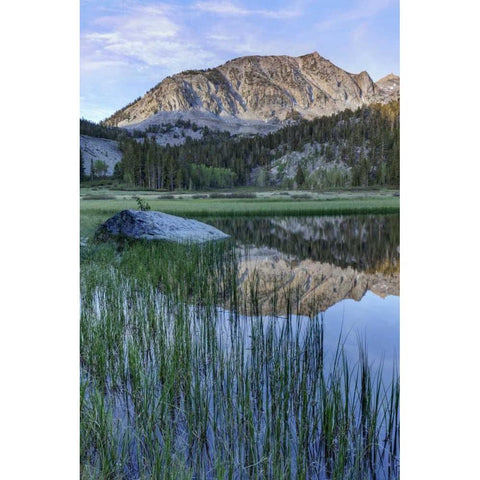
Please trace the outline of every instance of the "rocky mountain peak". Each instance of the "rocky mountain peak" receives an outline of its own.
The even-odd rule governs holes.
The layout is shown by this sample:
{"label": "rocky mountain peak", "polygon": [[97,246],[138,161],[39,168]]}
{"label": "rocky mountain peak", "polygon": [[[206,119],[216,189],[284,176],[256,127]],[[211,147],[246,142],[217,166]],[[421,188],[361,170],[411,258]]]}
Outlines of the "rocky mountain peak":
{"label": "rocky mountain peak", "polygon": [[321,56],[317,51],[297,57],[283,56],[248,56],[235,58],[218,67],[201,70],[188,70],[166,78],[141,98],[114,114],[104,122],[108,125],[125,126],[137,125],[158,114],[169,112],[186,112],[202,114],[212,114],[220,118],[244,121],[277,122],[292,118],[309,118],[335,113],[347,108],[354,109],[366,103],[384,102],[398,92],[399,83],[389,76],[375,83],[366,71],[355,74],[347,72]]}
{"label": "rocky mountain peak", "polygon": [[380,95],[383,97],[384,101],[397,100],[399,99],[400,83],[400,77],[392,73],[390,73],[376,82],[376,84],[380,91]]}
{"label": "rocky mountain peak", "polygon": [[321,57],[319,53],[316,51],[313,52],[309,53],[298,57],[298,58],[305,59],[326,60],[325,58]]}
{"label": "rocky mountain peak", "polygon": [[377,83],[383,81],[395,81],[399,82],[400,79],[401,78],[393,73],[390,73],[388,74],[377,82]]}

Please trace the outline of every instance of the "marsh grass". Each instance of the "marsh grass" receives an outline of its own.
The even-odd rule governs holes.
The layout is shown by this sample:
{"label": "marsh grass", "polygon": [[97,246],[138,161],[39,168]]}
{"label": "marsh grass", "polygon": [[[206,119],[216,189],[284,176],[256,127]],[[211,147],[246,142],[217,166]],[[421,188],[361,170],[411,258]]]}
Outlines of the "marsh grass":
{"label": "marsh grass", "polygon": [[82,249],[81,270],[81,327],[80,331],[81,377],[81,478],[124,479],[270,479],[398,479],[398,375],[394,370],[391,384],[383,384],[382,368],[375,369],[369,364],[366,347],[360,338],[358,362],[348,361],[343,351],[341,337],[335,351],[324,351],[324,318],[317,314],[313,303],[310,317],[298,318],[295,292],[279,292],[289,297],[287,316],[263,316],[258,301],[258,279],[251,282],[248,296],[240,297],[237,287],[237,258],[231,242],[213,243],[202,246],[147,242],[91,245]]}
{"label": "marsh grass", "polygon": [[83,195],[82,200],[88,201],[86,200],[113,200],[116,198],[112,195],[106,194],[95,194],[97,195],[91,194],[89,194],[84,196]]}
{"label": "marsh grass", "polygon": [[257,197],[256,193],[252,192],[234,192],[230,193],[211,193],[208,198],[215,199],[248,199],[257,198]]}
{"label": "marsh grass", "polygon": [[[354,214],[366,214],[399,213],[399,198],[388,196],[369,197],[360,195],[349,198],[335,198],[315,199],[270,197],[244,198],[185,198],[179,197],[174,199],[164,196],[160,199],[147,197],[152,209],[176,215],[195,216],[260,216],[285,215],[300,216]],[[121,210],[136,208],[135,200],[128,198],[117,198],[102,201],[98,200],[94,202],[81,202],[81,210],[82,216],[105,214],[104,220]]]}

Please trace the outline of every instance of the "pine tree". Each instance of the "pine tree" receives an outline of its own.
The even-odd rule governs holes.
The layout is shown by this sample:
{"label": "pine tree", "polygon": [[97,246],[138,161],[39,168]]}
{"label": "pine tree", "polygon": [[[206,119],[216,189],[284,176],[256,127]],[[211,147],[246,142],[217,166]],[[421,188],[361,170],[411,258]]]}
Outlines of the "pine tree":
{"label": "pine tree", "polygon": [[297,185],[297,187],[300,187],[304,185],[305,181],[305,174],[301,165],[298,165],[297,170],[295,177],[295,181]]}
{"label": "pine tree", "polygon": [[93,171],[96,176],[105,177],[108,170],[108,165],[102,160],[96,160],[94,164],[93,165]]}
{"label": "pine tree", "polygon": [[82,182],[87,179],[86,178],[85,167],[82,152],[81,148],[80,150],[80,182]]}

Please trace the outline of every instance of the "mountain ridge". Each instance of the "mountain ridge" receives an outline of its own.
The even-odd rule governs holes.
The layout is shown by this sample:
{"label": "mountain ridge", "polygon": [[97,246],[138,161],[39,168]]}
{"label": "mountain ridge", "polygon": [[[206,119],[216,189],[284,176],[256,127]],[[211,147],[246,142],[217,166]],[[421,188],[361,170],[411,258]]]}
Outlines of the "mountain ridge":
{"label": "mountain ridge", "polygon": [[245,122],[276,123],[301,118],[309,119],[332,114],[347,109],[355,109],[363,105],[373,103],[386,103],[399,97],[399,77],[390,73],[375,83],[365,70],[357,74],[347,72],[321,56],[316,51],[302,56],[248,56],[232,59],[219,66],[203,70],[187,70],[165,78],[145,94],[113,114],[101,123],[113,126],[130,127],[154,118],[180,112],[196,115],[212,115],[226,123],[238,121]]}

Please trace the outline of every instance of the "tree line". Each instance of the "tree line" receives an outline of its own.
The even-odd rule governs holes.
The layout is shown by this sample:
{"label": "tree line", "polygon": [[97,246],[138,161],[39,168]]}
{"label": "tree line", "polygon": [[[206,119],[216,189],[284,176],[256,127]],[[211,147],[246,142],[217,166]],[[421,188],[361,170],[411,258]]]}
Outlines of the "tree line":
{"label": "tree line", "polygon": [[80,121],[80,134],[93,137],[115,140],[119,140],[122,138],[137,138],[145,136],[145,132],[137,129],[129,130],[113,126],[109,126],[101,123],[99,124],[82,118]]}
{"label": "tree line", "polygon": [[[187,137],[184,144],[175,146],[160,146],[153,138],[145,135],[141,143],[130,136],[122,135],[118,137],[122,160],[116,167],[114,175],[128,184],[137,187],[157,189],[164,188],[171,190],[180,189],[218,188],[251,184],[253,170],[261,168],[267,172],[265,183],[270,182],[268,173],[272,161],[292,151],[301,151],[307,143],[319,145],[319,154],[328,161],[340,161],[350,169],[349,181],[352,186],[368,186],[379,185],[398,186],[400,178],[399,165],[400,125],[399,101],[385,105],[377,104],[366,106],[354,111],[346,110],[328,117],[320,117],[312,120],[293,123],[267,135],[233,136],[226,132],[205,131],[201,139],[195,140]],[[299,183],[308,181],[305,172],[298,171],[296,177]]]}

